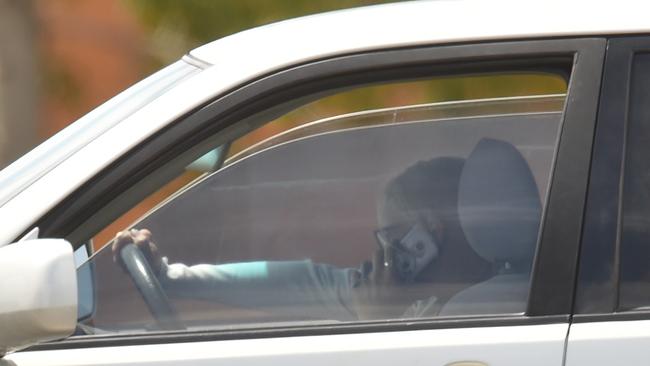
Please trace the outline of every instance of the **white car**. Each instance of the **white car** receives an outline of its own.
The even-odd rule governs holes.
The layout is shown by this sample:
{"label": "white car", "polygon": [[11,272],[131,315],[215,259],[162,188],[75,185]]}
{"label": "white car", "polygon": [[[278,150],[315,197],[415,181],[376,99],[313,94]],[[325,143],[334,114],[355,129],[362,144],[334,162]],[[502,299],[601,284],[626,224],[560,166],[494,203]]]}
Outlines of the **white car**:
{"label": "white car", "polygon": [[650,6],[640,2],[543,2],[532,5],[518,2],[421,1],[353,9],[291,20],[238,33],[199,48],[102,105],[0,172],[0,356],[0,365],[387,365],[527,365],[554,366],[647,364],[650,341],[650,133]]}

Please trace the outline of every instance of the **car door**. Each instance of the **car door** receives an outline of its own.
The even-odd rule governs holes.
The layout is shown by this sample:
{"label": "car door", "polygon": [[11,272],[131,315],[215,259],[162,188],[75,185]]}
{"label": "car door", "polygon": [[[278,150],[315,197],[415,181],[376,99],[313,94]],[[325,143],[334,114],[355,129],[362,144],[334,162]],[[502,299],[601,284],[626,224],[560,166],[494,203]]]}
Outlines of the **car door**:
{"label": "car door", "polygon": [[648,188],[647,184],[648,90],[650,40],[646,37],[620,37],[609,41],[597,129],[581,259],[574,320],[570,330],[566,365],[599,365],[647,362],[647,348],[650,341],[648,306],[649,287],[648,266]]}
{"label": "car door", "polygon": [[[77,333],[66,340],[42,345],[5,357],[16,365],[171,364],[357,364],[388,365],[397,362],[442,365],[520,365],[562,365],[569,319],[600,79],[605,43],[600,39],[504,42],[376,51],[300,64],[243,86],[174,122],[117,160],[35,223],[46,237],[64,237],[77,246],[93,244],[97,251],[79,272],[82,302]],[[150,230],[162,262],[136,259],[133,267],[111,254],[115,230]]]}

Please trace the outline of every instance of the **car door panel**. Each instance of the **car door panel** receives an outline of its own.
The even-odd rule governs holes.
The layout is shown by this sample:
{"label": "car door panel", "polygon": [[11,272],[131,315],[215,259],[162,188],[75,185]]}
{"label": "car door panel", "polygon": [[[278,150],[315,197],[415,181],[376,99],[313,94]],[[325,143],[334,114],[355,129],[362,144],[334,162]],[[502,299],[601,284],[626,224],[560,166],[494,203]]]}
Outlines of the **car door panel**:
{"label": "car door panel", "polygon": [[648,276],[647,227],[648,207],[646,178],[648,169],[647,162],[648,110],[647,105],[649,68],[650,37],[641,36],[614,38],[609,40],[594,149],[590,187],[581,253],[575,311],[568,338],[566,366],[582,365],[647,364],[650,341],[650,315],[648,311]]}
{"label": "car door panel", "polygon": [[87,348],[74,350],[59,350],[24,352],[8,356],[5,360],[10,365],[21,366],[44,365],[58,366],[105,365],[208,365],[221,364],[235,366],[250,366],[275,364],[288,366],[319,365],[328,366],[333,364],[357,366],[361,365],[390,366],[397,364],[443,366],[459,362],[476,362],[493,366],[518,366],[524,363],[531,366],[541,366],[562,365],[567,324],[548,324],[542,325],[471,328],[334,335],[197,342],[115,347]]}
{"label": "car door panel", "polygon": [[626,321],[600,321],[571,324],[565,365],[569,366],[580,365],[590,365],[597,366],[631,364],[646,364],[649,355],[648,348],[650,344],[650,320]]}

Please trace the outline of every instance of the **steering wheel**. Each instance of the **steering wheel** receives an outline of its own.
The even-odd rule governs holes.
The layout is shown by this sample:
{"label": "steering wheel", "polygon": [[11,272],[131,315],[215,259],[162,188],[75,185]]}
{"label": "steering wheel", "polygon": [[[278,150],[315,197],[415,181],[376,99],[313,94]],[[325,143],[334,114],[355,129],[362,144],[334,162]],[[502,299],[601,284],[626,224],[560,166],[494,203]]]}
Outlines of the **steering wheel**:
{"label": "steering wheel", "polygon": [[132,279],[134,284],[144,299],[147,306],[157,322],[160,330],[180,330],[185,329],[176,312],[172,307],[168,298],[141,250],[135,244],[131,243],[122,247],[119,254],[124,264],[126,270]]}

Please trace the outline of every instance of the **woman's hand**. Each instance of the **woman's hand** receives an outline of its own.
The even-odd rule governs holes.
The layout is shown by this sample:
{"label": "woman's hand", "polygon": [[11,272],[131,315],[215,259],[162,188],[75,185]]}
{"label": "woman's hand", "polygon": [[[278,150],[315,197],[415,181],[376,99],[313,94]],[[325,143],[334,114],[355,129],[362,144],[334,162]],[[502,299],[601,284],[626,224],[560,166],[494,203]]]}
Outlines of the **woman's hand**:
{"label": "woman's hand", "polygon": [[149,230],[145,229],[140,230],[136,229],[129,229],[131,230],[122,231],[117,233],[112,245],[113,258],[114,262],[123,265],[121,258],[119,254],[122,248],[127,245],[133,243],[140,249],[149,263],[152,270],[156,273],[160,273],[162,266],[162,258],[156,246],[151,239],[152,234]]}

